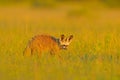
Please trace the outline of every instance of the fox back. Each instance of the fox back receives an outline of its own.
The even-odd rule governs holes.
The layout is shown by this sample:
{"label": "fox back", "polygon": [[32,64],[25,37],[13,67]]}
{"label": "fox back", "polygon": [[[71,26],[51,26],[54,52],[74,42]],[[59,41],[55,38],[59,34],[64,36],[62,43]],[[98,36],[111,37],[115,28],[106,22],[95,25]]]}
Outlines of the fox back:
{"label": "fox back", "polygon": [[48,35],[39,35],[35,36],[29,41],[27,46],[24,51],[24,55],[29,56],[33,55],[33,54],[37,53],[38,56],[42,55],[40,54],[47,51],[48,52],[51,54],[58,54],[59,50],[63,49],[67,49],[67,47],[71,41],[72,37],[73,38],[72,34],[69,38],[65,38],[64,35],[63,36],[62,34],[60,39],[58,38],[53,37]]}

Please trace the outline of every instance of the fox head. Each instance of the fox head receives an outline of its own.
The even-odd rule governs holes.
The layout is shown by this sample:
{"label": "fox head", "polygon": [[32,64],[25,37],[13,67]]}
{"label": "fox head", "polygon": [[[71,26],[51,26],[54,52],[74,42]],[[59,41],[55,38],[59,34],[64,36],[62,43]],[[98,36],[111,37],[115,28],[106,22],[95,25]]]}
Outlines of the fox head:
{"label": "fox head", "polygon": [[69,44],[70,44],[72,39],[73,39],[73,35],[71,35],[68,37],[66,37],[62,34],[59,40],[60,45],[59,43],[60,47],[60,49],[67,49]]}

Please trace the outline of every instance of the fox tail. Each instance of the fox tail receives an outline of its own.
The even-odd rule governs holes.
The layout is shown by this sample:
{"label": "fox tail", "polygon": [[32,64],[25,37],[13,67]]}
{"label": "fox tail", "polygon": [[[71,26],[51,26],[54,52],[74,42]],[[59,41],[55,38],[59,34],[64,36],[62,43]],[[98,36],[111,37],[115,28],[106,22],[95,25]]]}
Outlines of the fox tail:
{"label": "fox tail", "polygon": [[23,54],[23,56],[31,56],[31,48],[28,46],[27,46],[24,51]]}

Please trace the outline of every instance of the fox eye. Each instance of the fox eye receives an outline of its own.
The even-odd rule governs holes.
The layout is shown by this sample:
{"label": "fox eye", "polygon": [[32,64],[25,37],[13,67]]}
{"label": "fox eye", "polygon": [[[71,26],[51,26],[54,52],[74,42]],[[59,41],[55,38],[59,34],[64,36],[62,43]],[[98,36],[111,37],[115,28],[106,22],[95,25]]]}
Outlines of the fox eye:
{"label": "fox eye", "polygon": [[61,45],[67,47],[69,45]]}
{"label": "fox eye", "polygon": [[69,45],[64,45],[67,47]]}

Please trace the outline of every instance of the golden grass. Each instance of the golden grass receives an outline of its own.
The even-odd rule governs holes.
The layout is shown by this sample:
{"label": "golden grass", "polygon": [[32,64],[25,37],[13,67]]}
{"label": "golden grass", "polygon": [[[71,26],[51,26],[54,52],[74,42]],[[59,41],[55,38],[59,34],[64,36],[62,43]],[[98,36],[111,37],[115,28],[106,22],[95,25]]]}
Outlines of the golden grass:
{"label": "golden grass", "polygon": [[[32,9],[29,7],[1,7],[0,10],[0,37],[1,35],[0,42],[0,76],[1,80],[35,80],[33,79],[39,80],[37,79],[47,80],[51,79],[52,80],[119,80],[120,78],[120,39],[119,40],[120,35],[119,30],[120,32],[120,27],[119,29],[120,23],[120,10],[118,9],[111,9],[101,4],[96,5],[94,4],[75,5],[67,4],[68,5],[61,4],[55,8],[49,9],[45,8],[43,9]],[[66,35],[72,34],[74,35],[74,39],[69,47],[68,51],[61,51],[61,56],[63,57],[64,61],[61,63],[56,57],[48,55],[43,55],[41,59],[38,59],[36,56],[27,58],[23,56],[23,51],[29,39],[35,35],[40,34],[45,34],[43,33],[52,35],[56,37],[59,37],[61,33],[68,34]]]}

